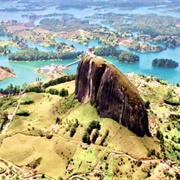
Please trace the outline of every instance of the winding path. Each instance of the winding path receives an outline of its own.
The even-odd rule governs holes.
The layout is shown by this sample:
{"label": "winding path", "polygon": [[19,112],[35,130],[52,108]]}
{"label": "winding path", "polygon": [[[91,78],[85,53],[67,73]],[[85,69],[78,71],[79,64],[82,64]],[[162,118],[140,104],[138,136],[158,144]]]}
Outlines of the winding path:
{"label": "winding path", "polygon": [[22,98],[23,97],[27,94],[23,94],[19,100],[19,101],[12,115],[9,115],[8,119],[6,123],[3,127],[2,131],[1,132],[2,134],[6,132],[10,124],[10,123],[13,119],[18,109],[20,104],[20,101]]}

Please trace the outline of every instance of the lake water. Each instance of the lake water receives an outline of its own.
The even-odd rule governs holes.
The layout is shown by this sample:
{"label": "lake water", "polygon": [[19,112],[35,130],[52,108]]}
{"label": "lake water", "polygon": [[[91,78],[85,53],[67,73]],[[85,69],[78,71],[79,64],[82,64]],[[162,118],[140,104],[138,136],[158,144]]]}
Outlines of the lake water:
{"label": "lake water", "polygon": [[[151,64],[152,60],[156,58],[167,58],[172,59],[176,61],[180,64],[180,48],[172,49],[174,48],[169,48],[163,52],[151,53],[146,53],[132,52],[140,56],[140,61],[134,64],[129,64],[117,62],[115,58],[110,57],[106,57],[106,59],[115,65],[119,69],[123,72],[127,73],[132,72],[147,75],[152,75],[161,78],[165,79],[171,83],[180,83],[180,66],[174,69],[154,68]],[[0,65],[9,67],[14,69],[17,76],[16,78],[10,78],[0,82],[0,88],[5,88],[11,83],[21,85],[26,82],[26,83],[30,83],[36,80],[37,76],[42,79],[46,78],[35,73],[36,68],[54,63],[59,64],[67,64],[75,60],[52,61],[21,62],[8,62],[8,56],[0,56]],[[170,9],[165,9],[162,7],[156,7],[156,9],[152,9],[155,7],[148,8],[150,7],[144,7],[132,10],[126,10],[115,8],[107,8],[99,10],[93,9],[96,7],[87,8],[83,10],[72,9],[66,10],[57,10],[56,7],[49,7],[48,9],[41,11],[31,11],[27,14],[33,13],[37,15],[45,15],[53,13],[68,13],[73,15],[78,18],[85,18],[93,15],[96,13],[106,13],[111,12],[123,14],[146,14],[153,13],[161,15],[169,15],[180,18],[180,13],[169,12]],[[92,40],[85,46],[76,42],[71,41],[60,38],[55,38],[56,42],[63,42],[73,46],[79,51],[87,51],[88,47],[97,46],[102,46],[97,40]],[[1,12],[0,20],[10,20],[14,19],[20,22],[28,22],[28,19],[21,16],[27,12],[19,11],[17,12],[13,12],[13,17],[11,12]],[[32,43],[28,42],[27,45],[33,48],[37,47],[41,51],[50,52],[56,50],[52,47],[48,47],[48,48],[40,46],[40,43]],[[77,64],[70,67],[70,69],[65,71],[65,73],[72,74],[76,73]],[[0,36],[0,40],[9,40],[9,37]],[[15,52],[19,49],[15,48],[10,48],[11,52]],[[95,22],[90,23],[101,23],[101,20],[95,20]],[[127,50],[127,47],[117,47],[120,49]],[[137,32],[134,32],[133,36],[137,36]],[[38,24],[39,20],[35,23]]]}
{"label": "lake water", "polygon": [[[110,57],[105,57],[108,61],[112,63],[120,70],[125,73],[129,73],[132,72],[140,74],[157,76],[156,77],[165,79],[169,82],[174,83],[180,83],[180,66],[174,69],[154,68],[151,64],[153,59],[158,58],[169,58],[175,60],[180,63],[180,59],[177,57],[180,57],[180,47],[175,49],[169,47],[166,51],[154,53],[146,53],[132,52],[137,55],[140,56],[140,61],[134,64],[129,64],[118,62],[117,62],[116,58]],[[52,63],[64,65],[68,64],[74,61],[74,60],[52,61],[46,61],[24,62],[10,62],[8,61],[8,57],[7,55],[5,56],[0,56],[0,65],[6,66],[14,69],[17,76],[16,78],[10,78],[0,82],[0,88],[4,88],[11,83],[21,85],[26,82],[26,83],[30,83],[36,80],[37,77],[41,78],[42,80],[46,78],[42,76],[35,73],[35,70],[40,67],[47,65],[49,65]],[[87,51],[88,47],[97,46],[101,46],[101,44],[97,42],[99,41],[97,40],[93,40],[91,41],[85,46],[76,42],[67,40],[60,38],[56,38],[57,43],[58,42],[64,42],[70,45],[74,45],[75,48],[79,51]],[[76,72],[77,64],[74,64],[76,65],[71,66],[69,70],[64,71],[64,73],[71,74],[75,74]],[[43,48],[37,43],[29,43],[27,44],[34,48],[36,47],[39,48]],[[46,52],[50,51],[54,51],[52,47],[49,47],[49,51],[47,47],[45,50]],[[11,51],[14,52],[18,50],[17,48],[11,48]],[[120,47],[117,49],[127,50],[127,48],[125,47]]]}
{"label": "lake water", "polygon": [[[167,16],[172,16],[178,18],[180,18],[180,13],[178,12],[172,12],[172,9],[170,8],[165,8],[161,6],[143,7],[129,10],[125,9],[113,8],[112,7],[108,8],[109,7],[104,8],[100,8],[96,9],[96,7],[92,7],[83,9],[82,10],[71,8],[67,10],[60,10],[55,7],[55,6],[49,7],[40,11],[27,11],[29,12],[21,11],[15,11],[11,12],[7,11],[2,11],[0,12],[1,16],[0,17],[0,21],[11,20],[16,20],[19,22],[28,22],[28,18],[26,17],[22,17],[22,15],[26,14],[45,15],[51,14],[54,13],[66,13],[71,14],[78,18],[84,18],[90,16],[91,16],[97,13],[101,13],[103,14],[113,12],[113,13],[122,14],[148,14],[153,13],[158,15]],[[10,8],[14,7],[17,8],[17,2],[15,1],[11,2],[11,3],[4,1],[2,2],[1,3],[1,7],[0,9],[6,8]],[[40,21],[42,18],[39,20],[35,21],[35,25],[38,25]]]}

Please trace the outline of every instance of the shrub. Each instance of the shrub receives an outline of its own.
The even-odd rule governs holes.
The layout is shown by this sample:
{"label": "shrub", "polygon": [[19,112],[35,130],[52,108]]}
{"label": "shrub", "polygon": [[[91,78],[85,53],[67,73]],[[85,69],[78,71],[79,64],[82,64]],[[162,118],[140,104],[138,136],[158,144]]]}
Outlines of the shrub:
{"label": "shrub", "polygon": [[51,134],[47,134],[49,135],[46,135],[47,140],[48,139],[52,139],[53,135]]}
{"label": "shrub", "polygon": [[59,93],[60,92],[56,89],[54,89],[50,88],[48,92],[49,93],[53,95],[58,95]]}
{"label": "shrub", "polygon": [[90,136],[88,132],[86,130],[82,138],[82,140],[85,144],[86,143],[90,144]]}
{"label": "shrub", "polygon": [[19,110],[16,114],[16,115],[21,116],[29,116],[30,115],[29,111],[25,110]]}
{"label": "shrub", "polygon": [[148,157],[152,155],[155,155],[156,153],[155,149],[152,149],[148,151]]}
{"label": "shrub", "polygon": [[92,136],[92,142],[94,143],[98,137],[99,136],[99,132],[97,128],[96,130]]}
{"label": "shrub", "polygon": [[71,127],[70,136],[71,137],[73,137],[76,132],[76,128],[74,126],[72,129]]}
{"label": "shrub", "polygon": [[139,160],[136,162],[138,167],[140,167],[142,163],[142,162],[143,161]]}
{"label": "shrub", "polygon": [[75,123],[73,125],[76,129],[79,125],[78,119],[75,119]]}
{"label": "shrub", "polygon": [[68,90],[67,90],[63,88],[62,90],[61,88],[61,92],[60,90],[59,95],[63,97],[68,96],[69,93]]}
{"label": "shrub", "polygon": [[149,109],[150,105],[150,102],[148,101],[146,101],[145,105],[146,109]]}
{"label": "shrub", "polygon": [[56,119],[56,124],[60,124],[60,118],[58,116]]}
{"label": "shrub", "polygon": [[34,103],[34,102],[30,97],[26,97],[21,100],[20,104],[24,105],[28,105]]}

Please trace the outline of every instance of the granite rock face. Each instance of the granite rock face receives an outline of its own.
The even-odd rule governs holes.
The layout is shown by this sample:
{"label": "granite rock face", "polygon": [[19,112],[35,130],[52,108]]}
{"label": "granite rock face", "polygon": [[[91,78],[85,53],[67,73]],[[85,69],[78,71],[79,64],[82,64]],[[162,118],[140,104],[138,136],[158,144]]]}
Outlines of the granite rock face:
{"label": "granite rock face", "polygon": [[118,122],[139,136],[144,136],[145,134],[149,135],[148,122],[148,118],[146,110],[144,103],[139,94],[135,86],[128,80],[126,76],[117,69],[111,64],[104,60],[103,58],[91,55],[85,55],[80,63],[78,67],[76,80],[76,84],[75,93],[79,101],[83,103],[91,102],[92,105],[95,105],[99,115],[102,117],[106,117],[111,118]]}

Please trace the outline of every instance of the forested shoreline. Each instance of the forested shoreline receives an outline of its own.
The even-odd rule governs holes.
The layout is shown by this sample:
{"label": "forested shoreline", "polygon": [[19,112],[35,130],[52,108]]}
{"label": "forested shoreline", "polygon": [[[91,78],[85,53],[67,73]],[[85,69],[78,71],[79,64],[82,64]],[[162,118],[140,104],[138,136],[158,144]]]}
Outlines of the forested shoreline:
{"label": "forested shoreline", "polygon": [[53,60],[70,59],[74,59],[78,57],[83,52],[65,52],[61,53],[51,52],[46,52],[40,51],[36,49],[31,48],[27,48],[29,49],[22,50],[18,52],[10,54],[8,59],[11,61],[36,61],[41,60],[39,61],[46,60]]}
{"label": "forested shoreline", "polygon": [[117,61],[121,62],[132,63],[139,61],[139,56],[136,55],[130,52],[125,51],[121,50],[117,50],[115,47],[111,46],[105,46],[103,47],[93,48],[94,52],[95,55],[102,56],[113,56],[117,57]]}

